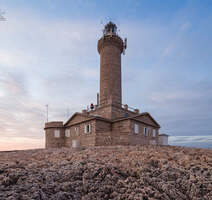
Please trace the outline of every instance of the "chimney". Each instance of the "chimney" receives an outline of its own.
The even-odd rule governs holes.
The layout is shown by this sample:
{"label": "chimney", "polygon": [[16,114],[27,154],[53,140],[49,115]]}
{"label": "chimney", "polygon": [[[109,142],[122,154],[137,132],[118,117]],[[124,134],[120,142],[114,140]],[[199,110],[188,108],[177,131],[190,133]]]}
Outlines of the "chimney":
{"label": "chimney", "polygon": [[82,112],[83,114],[87,114],[87,110],[85,109],[83,109]]}
{"label": "chimney", "polygon": [[139,109],[134,109],[134,112],[137,114],[139,114]]}
{"label": "chimney", "polygon": [[128,105],[126,103],[124,106],[124,110],[128,110]]}

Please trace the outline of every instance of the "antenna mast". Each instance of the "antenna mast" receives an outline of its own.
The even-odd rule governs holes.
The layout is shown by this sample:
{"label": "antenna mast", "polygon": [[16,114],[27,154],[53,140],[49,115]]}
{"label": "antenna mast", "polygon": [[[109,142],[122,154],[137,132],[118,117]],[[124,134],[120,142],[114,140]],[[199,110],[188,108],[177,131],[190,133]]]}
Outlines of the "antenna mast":
{"label": "antenna mast", "polygon": [[46,106],[46,122],[48,122],[48,103]]}

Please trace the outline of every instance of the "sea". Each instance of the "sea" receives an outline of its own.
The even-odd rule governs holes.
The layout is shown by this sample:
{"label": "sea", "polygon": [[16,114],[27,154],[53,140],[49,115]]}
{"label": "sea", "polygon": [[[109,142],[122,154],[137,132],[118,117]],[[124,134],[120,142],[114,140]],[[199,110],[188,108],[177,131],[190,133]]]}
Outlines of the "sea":
{"label": "sea", "polygon": [[168,143],[169,145],[180,146],[192,147],[199,148],[203,148],[212,149],[212,135],[205,135],[201,136],[169,136]]}

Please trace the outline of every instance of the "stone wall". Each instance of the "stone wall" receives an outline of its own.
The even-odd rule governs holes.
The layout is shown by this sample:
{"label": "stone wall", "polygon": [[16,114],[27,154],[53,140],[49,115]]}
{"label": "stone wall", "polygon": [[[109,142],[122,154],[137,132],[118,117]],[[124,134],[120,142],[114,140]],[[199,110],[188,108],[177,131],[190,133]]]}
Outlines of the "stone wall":
{"label": "stone wall", "polygon": [[124,108],[115,107],[117,106],[112,106],[112,110],[111,108],[112,112],[111,115],[112,115],[111,119],[116,119],[125,117],[129,116],[127,117],[132,117],[137,115],[137,114],[131,111],[123,109]]}
{"label": "stone wall", "polygon": [[[88,121],[79,123],[66,128],[70,130],[70,137],[65,137],[65,146],[68,147],[72,147],[72,140],[79,140],[80,142],[80,146],[94,146],[95,144],[95,134],[96,124],[95,120],[90,120]],[[89,133],[85,133],[85,125],[88,125],[86,124],[90,124],[91,128],[91,132]]]}
{"label": "stone wall", "polygon": [[70,121],[66,123],[66,126],[70,126],[70,125],[78,123],[82,121],[84,121],[90,118],[89,117],[87,114],[78,113],[75,113],[75,117],[74,115],[73,118],[72,117]]}
{"label": "stone wall", "polygon": [[96,146],[107,145],[112,145],[111,129],[112,127],[110,122],[103,121],[99,120],[96,120],[96,133],[95,144]]}
{"label": "stone wall", "polygon": [[120,106],[122,101],[121,74],[121,55],[123,48],[123,43],[122,39],[118,36],[108,36],[110,37],[105,36],[107,37],[102,37],[98,42],[98,50],[100,54],[100,104],[101,106],[109,104],[107,103],[108,99],[111,99],[112,102],[115,103]]}
{"label": "stone wall", "polygon": [[153,120],[152,120],[148,114],[146,114],[136,117],[136,119],[141,120],[146,123],[152,126],[157,126]]}
{"label": "stone wall", "polygon": [[[114,145],[145,145],[149,144],[153,141],[155,141],[156,145],[158,142],[158,128],[156,128],[152,126],[148,126],[145,124],[131,119],[127,119],[125,120],[121,120],[113,123],[112,126],[112,140]],[[135,124],[137,124],[139,128],[138,129],[139,131],[136,135],[135,132]],[[149,135],[145,136],[144,131],[144,127],[148,128],[148,134]],[[153,129],[157,130],[156,131],[156,137],[153,137]]]}
{"label": "stone wall", "polygon": [[[59,148],[63,147],[65,143],[64,138],[64,131],[63,122],[47,122],[49,123],[45,123],[45,147],[48,148]],[[59,138],[55,137],[55,131],[58,130],[59,132]]]}
{"label": "stone wall", "polygon": [[[67,127],[64,127],[62,122],[50,122],[45,124],[46,138],[46,148],[56,148],[65,146],[66,147],[72,147],[72,140],[78,140],[81,146],[94,146],[117,145],[142,145],[151,144],[155,143],[158,144],[158,132],[159,128],[141,122],[136,119],[126,119],[128,118],[118,120],[114,122],[106,121],[99,119],[95,119],[83,118],[82,119],[80,115],[73,119],[74,123],[70,122]],[[85,133],[85,125],[90,124],[91,129],[90,133]],[[60,130],[60,138],[55,137],[55,130]],[[137,124],[139,132],[135,135],[135,124]],[[144,127],[148,128],[148,135],[144,135]],[[65,129],[70,130],[70,136],[65,135]],[[117,113],[121,114],[125,110],[117,109]],[[153,129],[157,130],[156,131],[156,137],[153,137]],[[79,121],[83,119],[85,121]]]}
{"label": "stone wall", "polygon": [[89,113],[92,115],[97,115],[104,118],[108,119],[112,119],[112,120],[124,117],[126,117],[126,112],[130,118],[131,117],[134,116],[139,115],[134,112],[127,110],[126,110],[119,106],[108,104],[110,105],[101,106],[99,107],[95,110],[91,110]]}
{"label": "stone wall", "polygon": [[[140,144],[144,145],[151,144],[152,141],[155,141],[156,144],[158,144],[158,132],[159,128],[156,128],[152,126],[144,124],[144,123],[133,120],[131,120],[131,126],[130,124],[131,130],[129,136],[129,141],[130,145],[136,145]],[[137,123],[139,132],[137,133],[135,133],[135,123],[136,125]],[[144,132],[144,127],[146,127],[148,131],[146,136]],[[154,138],[153,135],[153,130],[154,128],[156,132],[156,136]]]}
{"label": "stone wall", "polygon": [[111,107],[110,105],[106,105],[104,106],[99,107],[95,110],[91,110],[89,113],[92,115],[96,115],[107,119],[111,119]]}
{"label": "stone wall", "polygon": [[129,145],[128,135],[129,135],[131,130],[130,127],[130,121],[128,118],[127,120],[117,121],[119,122],[114,122],[112,125],[112,137],[113,145]]}

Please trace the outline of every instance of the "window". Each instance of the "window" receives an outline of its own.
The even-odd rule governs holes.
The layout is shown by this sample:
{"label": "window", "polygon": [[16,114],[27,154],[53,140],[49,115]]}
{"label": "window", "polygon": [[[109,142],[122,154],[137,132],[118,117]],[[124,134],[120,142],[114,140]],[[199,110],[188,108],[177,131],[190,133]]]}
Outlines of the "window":
{"label": "window", "polygon": [[137,134],[139,133],[139,126],[140,125],[136,124],[134,126],[134,133]]}
{"label": "window", "polygon": [[76,128],[74,129],[77,136],[79,133],[79,128],[78,127],[74,127]]}
{"label": "window", "polygon": [[148,136],[151,136],[151,128],[148,128]]}
{"label": "window", "polygon": [[157,130],[153,129],[153,137],[156,137],[156,131]]}
{"label": "window", "polygon": [[59,138],[60,136],[60,130],[55,130],[54,132],[54,136],[55,138]]}
{"label": "window", "polygon": [[147,129],[148,128],[144,127],[144,135],[147,136]]}
{"label": "window", "polygon": [[91,126],[92,125],[89,124],[85,125],[84,129],[85,127],[84,132],[86,133],[90,133],[91,131]]}
{"label": "window", "polygon": [[65,131],[65,135],[66,137],[70,137],[70,129],[66,129]]}

